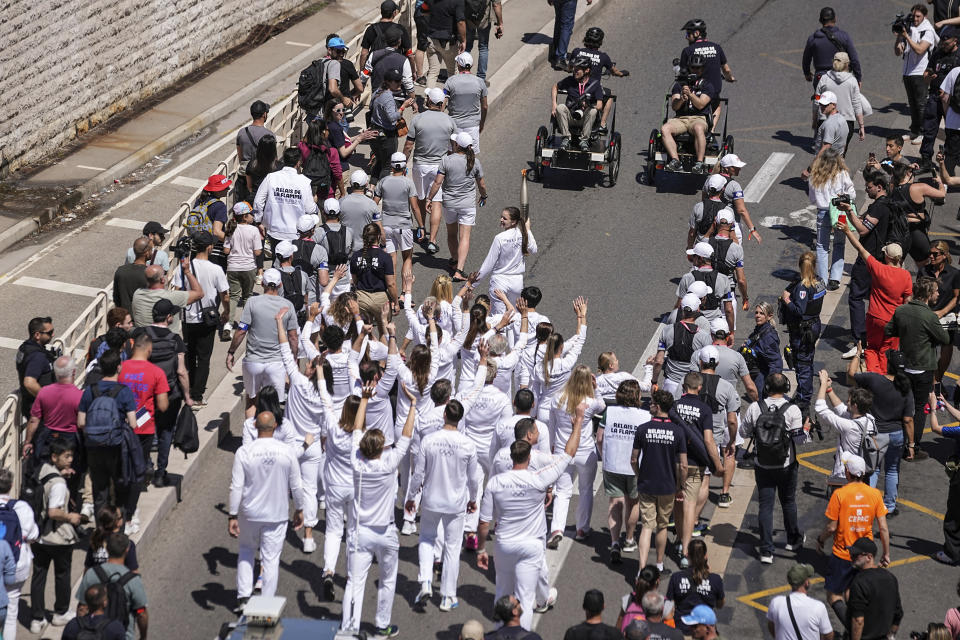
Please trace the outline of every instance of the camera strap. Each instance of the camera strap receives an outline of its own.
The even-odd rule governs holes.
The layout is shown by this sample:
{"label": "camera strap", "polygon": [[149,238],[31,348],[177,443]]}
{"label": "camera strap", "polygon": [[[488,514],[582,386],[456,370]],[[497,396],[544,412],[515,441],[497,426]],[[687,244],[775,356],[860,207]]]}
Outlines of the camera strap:
{"label": "camera strap", "polygon": [[787,608],[792,624],[798,640],[804,640],[800,631],[793,611],[790,597],[793,593],[789,593],[784,597],[786,598]]}
{"label": "camera strap", "polygon": [[836,36],[831,33],[824,28],[819,29],[824,35],[839,52],[847,52],[846,46],[839,41]]}

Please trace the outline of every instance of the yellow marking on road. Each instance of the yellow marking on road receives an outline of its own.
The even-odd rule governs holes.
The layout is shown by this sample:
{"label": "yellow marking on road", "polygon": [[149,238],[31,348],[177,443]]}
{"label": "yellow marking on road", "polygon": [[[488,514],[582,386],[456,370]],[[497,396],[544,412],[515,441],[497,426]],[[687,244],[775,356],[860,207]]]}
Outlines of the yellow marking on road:
{"label": "yellow marking on road", "polygon": [[797,455],[798,459],[805,459],[807,458],[834,452],[836,448],[826,448],[806,452]]}
{"label": "yellow marking on road", "polygon": [[799,464],[803,466],[813,470],[824,475],[828,476],[832,475],[832,471],[806,461],[807,460],[798,460]]}
{"label": "yellow marking on road", "polygon": [[943,521],[945,519],[945,515],[930,509],[919,504],[902,498],[898,496],[896,504],[905,506]]}
{"label": "yellow marking on road", "polygon": [[802,67],[799,65],[788,61],[776,56],[768,54],[762,53],[761,52],[760,56],[764,56],[769,58],[774,61],[789,67],[802,71]]}
{"label": "yellow marking on road", "polygon": [[[928,232],[928,235],[937,236],[960,237],[960,233],[954,232]],[[957,377],[952,374],[947,374],[953,377]]]}

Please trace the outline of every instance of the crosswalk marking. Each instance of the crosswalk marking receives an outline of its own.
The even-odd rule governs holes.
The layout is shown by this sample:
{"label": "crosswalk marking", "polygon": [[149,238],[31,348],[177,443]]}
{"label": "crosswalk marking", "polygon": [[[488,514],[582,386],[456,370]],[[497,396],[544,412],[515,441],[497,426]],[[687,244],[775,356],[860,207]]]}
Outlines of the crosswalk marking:
{"label": "crosswalk marking", "polygon": [[145,224],[144,222],[135,220],[119,218],[112,218],[105,222],[106,226],[111,226],[129,229],[133,230],[142,231]]}
{"label": "crosswalk marking", "polygon": [[205,186],[208,180],[186,177],[188,176],[177,176],[171,180],[171,184],[193,188],[199,188]]}
{"label": "crosswalk marking", "polygon": [[744,201],[748,203],[759,203],[769,190],[793,157],[794,153],[775,152],[770,155],[751,180],[744,190]]}
{"label": "crosswalk marking", "polygon": [[67,293],[91,297],[96,296],[101,290],[94,287],[61,282],[53,280],[24,276],[14,281],[14,284],[23,286]]}

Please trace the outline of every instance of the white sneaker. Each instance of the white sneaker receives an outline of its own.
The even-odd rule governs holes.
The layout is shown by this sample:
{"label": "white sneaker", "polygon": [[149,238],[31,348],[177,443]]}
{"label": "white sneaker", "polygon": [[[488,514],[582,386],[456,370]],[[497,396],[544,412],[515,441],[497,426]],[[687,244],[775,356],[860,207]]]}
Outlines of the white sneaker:
{"label": "white sneaker", "polygon": [[318,499],[318,510],[324,510],[325,512],[326,507],[325,498],[322,497]]}
{"label": "white sneaker", "polygon": [[432,587],[430,581],[421,581],[421,587],[420,591],[417,595],[414,602],[415,605],[421,605],[426,603],[432,595]]}
{"label": "white sneaker", "polygon": [[922,135],[918,135],[910,140],[912,144],[917,145],[918,145],[922,144],[923,140],[923,136]]}
{"label": "white sneaker", "polygon": [[228,331],[232,330],[232,324],[229,322],[226,323],[225,322],[221,330],[224,331]]}
{"label": "white sneaker", "polygon": [[401,529],[401,534],[407,536],[412,535],[416,535],[417,531],[415,522],[405,520]]}
{"label": "white sneaker", "polygon": [[558,596],[558,592],[555,587],[551,587],[549,591],[547,602],[542,604],[535,605],[534,612],[537,613],[545,613],[555,606]]}
{"label": "white sneaker", "polygon": [[316,550],[317,546],[315,541],[312,536],[311,537],[303,539],[302,549],[304,553],[311,553]]}
{"label": "white sneaker", "polygon": [[444,612],[448,612],[458,607],[458,599],[455,597],[444,596],[442,599],[439,609]]}
{"label": "white sneaker", "polygon": [[841,359],[851,359],[857,355],[857,351],[858,347],[855,342],[852,347],[848,350],[842,354]]}
{"label": "white sneaker", "polygon": [[80,513],[92,519],[95,514],[94,507],[93,503],[85,502],[82,506]]}
{"label": "white sneaker", "polygon": [[131,536],[139,533],[140,529],[139,522],[132,521],[125,524],[124,532],[126,536]]}
{"label": "white sneaker", "polygon": [[52,617],[51,624],[54,626],[64,626],[76,617],[76,612],[68,610],[65,614],[57,614],[55,613]]}
{"label": "white sneaker", "polygon": [[39,620],[32,620],[30,626],[30,630],[31,634],[37,635],[41,634],[48,625],[47,621],[44,619]]}
{"label": "white sneaker", "polygon": [[137,525],[138,530],[141,523],[141,522],[139,514],[139,508],[137,508],[134,513],[130,520],[130,521],[136,525]]}
{"label": "white sneaker", "polygon": [[760,562],[763,564],[773,564],[774,560],[774,556],[771,554],[761,554],[760,558]]}

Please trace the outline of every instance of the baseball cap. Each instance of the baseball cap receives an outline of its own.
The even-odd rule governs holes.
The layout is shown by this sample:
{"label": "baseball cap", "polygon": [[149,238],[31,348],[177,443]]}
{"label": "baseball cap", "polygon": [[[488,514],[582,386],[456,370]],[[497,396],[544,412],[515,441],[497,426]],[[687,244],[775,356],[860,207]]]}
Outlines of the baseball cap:
{"label": "baseball cap", "polygon": [[701,302],[699,297],[691,293],[687,293],[682,297],[681,302],[681,308],[687,310],[694,311],[698,311],[700,307]]}
{"label": "baseball cap", "polygon": [[265,270],[262,276],[262,280],[263,284],[268,285],[280,285],[282,280],[281,272],[278,269],[272,268]]}
{"label": "baseball cap", "polygon": [[340,210],[340,205],[338,200],[334,198],[326,198],[323,203],[323,211],[327,213],[339,213],[341,209]]}
{"label": "baseball cap", "polygon": [[402,76],[401,72],[397,69],[388,69],[384,75],[384,81],[401,82],[402,80]]}
{"label": "baseball cap", "polygon": [[702,281],[694,281],[688,286],[687,293],[696,295],[698,298],[702,298],[714,291],[711,286]]}
{"label": "baseball cap", "polygon": [[263,101],[257,100],[251,104],[250,111],[252,118],[259,118],[268,113],[269,111],[269,105]]}
{"label": "baseball cap", "polygon": [[470,147],[473,143],[472,137],[467,133],[462,131],[451,135],[450,139],[462,148]]}
{"label": "baseball cap", "polygon": [[[727,182],[726,178],[718,174],[713,174],[708,177],[704,184],[703,191],[706,193],[718,193],[723,190]],[[728,156],[723,156],[727,158],[730,154]]]}
{"label": "baseball cap", "polygon": [[425,95],[430,102],[434,104],[440,104],[444,101],[445,97],[443,90],[438,87],[433,87],[425,91]]}
{"label": "baseball cap", "polygon": [[824,91],[817,99],[817,103],[822,105],[837,104],[837,97],[833,92],[829,91]]}
{"label": "baseball cap", "polygon": [[723,223],[732,224],[735,220],[735,214],[732,208],[726,206],[719,210],[716,216],[717,221]]}
{"label": "baseball cap", "polygon": [[741,168],[747,165],[741,160],[737,154],[730,153],[723,156],[720,161],[721,167],[727,168],[728,167],[734,167]]}
{"label": "baseball cap", "polygon": [[796,563],[788,570],[787,575],[788,583],[792,586],[797,586],[801,585],[807,580],[814,576],[815,572],[814,568],[811,564]]}
{"label": "baseball cap", "polygon": [[864,459],[858,455],[844,451],[841,456],[841,460],[848,472],[855,477],[862,477],[866,471]]}
{"label": "baseball cap", "polygon": [[729,334],[730,330],[728,322],[723,318],[714,318],[709,321],[710,331],[713,334],[718,334],[722,332]]}
{"label": "baseball cap", "polygon": [[956,38],[960,37],[960,29],[952,25],[946,25],[941,31],[939,36],[941,39],[952,38]]}
{"label": "baseball cap", "polygon": [[473,64],[473,57],[469,52],[465,51],[458,54],[455,59],[457,65],[464,68],[471,67]]}
{"label": "baseball cap", "polygon": [[296,226],[298,232],[305,232],[315,228],[316,224],[313,214],[304,214],[299,217],[297,221]]}
{"label": "baseball cap", "polygon": [[[699,358],[702,363],[719,362],[719,351],[715,345],[708,345],[700,350]],[[711,323],[711,331],[712,329],[712,321]]]}
{"label": "baseball cap", "polygon": [[883,249],[884,253],[890,258],[899,260],[903,258],[903,250],[900,244],[896,243],[891,243],[884,246]]}
{"label": "baseball cap", "polygon": [[351,185],[360,186],[364,186],[368,184],[369,180],[369,176],[363,170],[359,170],[359,169],[352,172],[349,178]]}
{"label": "baseball cap", "polygon": [[398,5],[392,0],[385,0],[381,3],[380,8],[381,14],[388,13],[393,13],[399,9]]}
{"label": "baseball cap", "polygon": [[483,640],[484,632],[482,624],[478,621],[472,618],[464,623],[460,631],[460,637],[464,640]]}
{"label": "baseball cap", "polygon": [[210,246],[214,244],[214,236],[208,231],[199,231],[194,233],[190,236],[194,247],[198,249]]}
{"label": "baseball cap", "polygon": [[407,158],[404,153],[398,151],[393,153],[390,158],[390,165],[401,165],[405,166],[407,162]]}
{"label": "baseball cap", "polygon": [[850,552],[851,560],[857,556],[867,554],[875,556],[878,551],[878,548],[875,542],[871,539],[867,537],[861,537],[846,549]]}
{"label": "baseball cap", "polygon": [[253,210],[249,203],[242,201],[235,204],[232,210],[235,215],[240,216],[245,215],[252,212]]}
{"label": "baseball cap", "polygon": [[327,43],[327,48],[348,50],[348,47],[342,38],[338,37],[332,37]]}
{"label": "baseball cap", "polygon": [[169,233],[169,230],[165,228],[158,222],[154,221],[150,221],[144,225],[142,232],[143,235],[146,236],[153,234],[165,235]]}
{"label": "baseball cap", "polygon": [[206,191],[213,193],[224,191],[230,187],[232,183],[227,177],[221,174],[214,174],[209,177],[204,189]]}
{"label": "baseball cap", "polygon": [[834,54],[833,59],[834,61],[838,61],[844,64],[849,64],[850,59],[848,53],[841,51],[839,51]]}
{"label": "baseball cap", "polygon": [[698,242],[693,248],[686,251],[686,255],[697,256],[703,258],[710,258],[714,252],[713,248],[708,242]]}
{"label": "baseball cap", "polygon": [[167,298],[161,298],[154,303],[152,310],[153,321],[155,322],[165,320],[168,316],[177,314],[181,311],[181,307],[174,304]]}
{"label": "baseball cap", "polygon": [[830,22],[836,19],[836,15],[834,9],[828,6],[821,8],[819,16],[819,21],[822,23]]}
{"label": "baseball cap", "polygon": [[684,624],[691,626],[699,624],[711,625],[715,625],[717,621],[716,615],[711,607],[707,605],[702,604],[694,607],[690,614],[681,618]]}
{"label": "baseball cap", "polygon": [[288,240],[284,240],[279,242],[274,249],[274,252],[281,257],[286,258],[292,256],[296,252],[296,248],[294,244]]}

